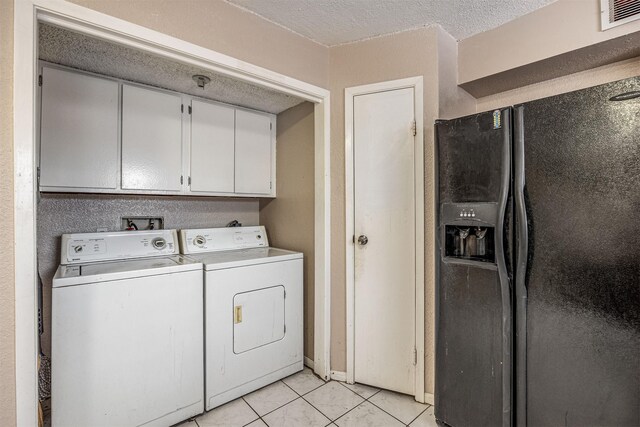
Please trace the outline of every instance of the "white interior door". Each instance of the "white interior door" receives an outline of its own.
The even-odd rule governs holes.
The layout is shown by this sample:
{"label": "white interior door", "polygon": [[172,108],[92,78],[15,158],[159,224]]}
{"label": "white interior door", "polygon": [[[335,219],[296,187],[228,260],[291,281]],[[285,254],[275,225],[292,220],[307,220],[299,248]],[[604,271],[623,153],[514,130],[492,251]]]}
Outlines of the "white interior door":
{"label": "white interior door", "polygon": [[354,228],[355,234],[354,269],[354,381],[408,394],[415,394],[415,294],[416,290],[414,160],[414,87],[354,96],[353,144],[354,150]]}
{"label": "white interior door", "polygon": [[180,191],[182,187],[182,126],[181,99],[179,95],[133,86],[123,85],[122,114],[122,189]]}

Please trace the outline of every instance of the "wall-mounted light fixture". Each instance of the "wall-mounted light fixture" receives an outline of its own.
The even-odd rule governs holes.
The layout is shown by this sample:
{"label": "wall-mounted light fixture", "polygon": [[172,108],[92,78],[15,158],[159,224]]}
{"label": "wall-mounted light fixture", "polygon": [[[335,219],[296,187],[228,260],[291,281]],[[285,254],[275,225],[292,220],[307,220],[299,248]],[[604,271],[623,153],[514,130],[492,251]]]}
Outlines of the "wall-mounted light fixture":
{"label": "wall-mounted light fixture", "polygon": [[211,81],[212,80],[208,77],[203,75],[193,75],[192,77],[195,82],[196,82],[197,86],[203,89],[205,89],[206,84],[210,83]]}

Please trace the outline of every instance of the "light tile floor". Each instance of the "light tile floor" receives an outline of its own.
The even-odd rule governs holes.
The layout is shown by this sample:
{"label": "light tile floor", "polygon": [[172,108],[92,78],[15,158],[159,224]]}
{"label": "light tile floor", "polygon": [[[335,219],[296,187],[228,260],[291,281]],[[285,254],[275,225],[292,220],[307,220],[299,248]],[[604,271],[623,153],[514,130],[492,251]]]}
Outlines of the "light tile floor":
{"label": "light tile floor", "polygon": [[300,372],[228,403],[180,425],[180,427],[265,427],[312,427],[337,426],[342,427],[373,426],[387,427],[400,426],[423,427],[437,427],[432,406],[418,403],[412,397],[359,384],[352,385],[335,381],[326,382],[314,375],[310,369],[306,368]]}

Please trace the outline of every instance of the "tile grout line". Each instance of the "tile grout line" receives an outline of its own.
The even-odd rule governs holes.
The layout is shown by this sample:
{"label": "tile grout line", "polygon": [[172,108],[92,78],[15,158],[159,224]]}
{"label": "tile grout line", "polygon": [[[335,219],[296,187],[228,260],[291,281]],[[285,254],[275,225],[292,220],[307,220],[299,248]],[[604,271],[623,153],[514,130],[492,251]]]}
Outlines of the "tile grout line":
{"label": "tile grout line", "polygon": [[404,425],[407,426],[416,419],[425,411],[429,408],[428,407],[423,409],[415,418],[410,421],[410,423],[406,423],[401,420],[386,410],[377,405],[373,402],[369,402],[377,408],[381,410],[394,418]]}
{"label": "tile grout line", "polygon": [[303,397],[303,396],[312,392],[318,389],[331,382],[332,380],[323,383],[323,384],[316,387],[310,390],[303,394],[301,394],[294,389],[285,382],[283,381],[285,380],[279,380],[281,381],[289,388],[297,394],[298,396]]}
{"label": "tile grout line", "polygon": [[429,404],[424,404],[427,405],[417,416],[410,421],[407,425],[408,426],[416,420],[426,411],[428,410],[431,405]]}
{"label": "tile grout line", "polygon": [[[426,406],[419,414],[408,423],[405,424],[404,422],[386,410],[377,405],[369,400],[382,391],[382,388],[377,391],[368,398],[365,399],[365,401],[370,403],[379,409],[398,421],[403,425],[408,426],[418,418],[424,412],[432,405],[429,404],[425,404]],[[361,397],[363,397],[345,385],[341,382],[337,382],[356,394]],[[355,407],[339,417],[341,418],[348,413],[352,411]],[[361,405],[363,402],[356,406],[356,407]]]}
{"label": "tile grout line", "polygon": [[[300,398],[307,403],[322,415],[329,420],[329,423],[324,427],[328,426],[333,423],[333,420],[323,412],[321,411],[317,408],[302,395],[295,390],[290,386],[283,381],[284,384],[297,394],[298,394],[299,398]],[[332,381],[329,381],[311,390],[304,394],[306,395],[322,387],[331,382]],[[299,399],[294,399],[297,400]]]}
{"label": "tile grout line", "polygon": [[327,424],[327,426],[333,423],[334,421],[326,414],[316,407],[310,402],[302,396],[301,397],[302,399],[312,407],[329,420],[329,424]]}
{"label": "tile grout line", "polygon": [[345,386],[342,382],[336,381],[344,387],[358,396],[364,399],[363,402],[361,402],[357,405],[343,414],[335,420],[332,422],[334,423],[341,418],[345,416],[352,411],[363,404],[363,403],[368,402],[370,398],[371,398],[381,391],[380,389],[374,393],[368,398],[363,398],[365,397],[361,395],[352,390],[348,387]]}
{"label": "tile grout line", "polygon": [[[258,419],[262,421],[266,424],[266,423],[253,407],[245,400],[244,396],[239,397],[244,401],[244,402],[258,417]],[[245,426],[250,424],[256,421],[257,420],[253,420],[245,425]]]}
{"label": "tile grout line", "polygon": [[[262,418],[267,415],[268,415],[277,410],[296,400],[303,397],[299,393],[287,384],[281,379],[269,385],[271,385],[280,382],[295,393],[297,396],[296,398],[268,412],[263,415],[258,414],[256,410],[245,400],[245,396],[240,396],[243,400],[263,422],[268,425],[264,419]],[[321,387],[330,382],[332,381],[330,380],[308,392],[307,394]],[[325,414],[321,412],[320,413],[327,418]],[[317,410],[318,409],[314,407],[314,409],[316,409]],[[252,421],[253,422],[256,420]]]}

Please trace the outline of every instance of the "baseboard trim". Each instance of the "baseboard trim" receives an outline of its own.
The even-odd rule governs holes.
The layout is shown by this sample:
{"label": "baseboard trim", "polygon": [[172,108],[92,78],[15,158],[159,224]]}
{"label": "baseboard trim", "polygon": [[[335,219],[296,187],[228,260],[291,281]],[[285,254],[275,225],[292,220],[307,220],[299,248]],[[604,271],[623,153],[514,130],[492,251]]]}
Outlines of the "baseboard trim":
{"label": "baseboard trim", "polygon": [[425,398],[425,403],[432,405],[436,404],[435,403],[434,394],[430,393],[425,393],[424,400]]}
{"label": "baseboard trim", "polygon": [[309,358],[305,356],[304,357],[304,365],[308,367],[312,370],[314,369],[314,361]]}
{"label": "baseboard trim", "polygon": [[346,382],[347,377],[346,376],[346,372],[340,371],[331,371],[331,379],[334,380],[344,382]]}

